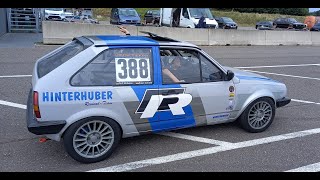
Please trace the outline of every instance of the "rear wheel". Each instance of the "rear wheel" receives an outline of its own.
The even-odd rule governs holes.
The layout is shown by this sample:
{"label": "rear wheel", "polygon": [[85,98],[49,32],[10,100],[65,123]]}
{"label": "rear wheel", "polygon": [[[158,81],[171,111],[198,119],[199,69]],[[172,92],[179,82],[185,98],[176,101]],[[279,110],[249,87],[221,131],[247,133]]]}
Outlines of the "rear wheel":
{"label": "rear wheel", "polygon": [[80,162],[87,163],[92,163],[104,160],[105,159],[110,156],[119,143],[121,136],[121,130],[119,126],[116,122],[111,119],[107,118],[95,117],[87,118],[83,120],[77,122],[71,125],[66,132],[63,139],[65,148],[68,154],[74,159]]}
{"label": "rear wheel", "polygon": [[249,132],[255,133],[264,131],[270,126],[273,121],[275,114],[275,106],[273,101],[269,98],[264,97],[256,100],[251,103],[242,114],[239,119],[240,124],[242,128]]}

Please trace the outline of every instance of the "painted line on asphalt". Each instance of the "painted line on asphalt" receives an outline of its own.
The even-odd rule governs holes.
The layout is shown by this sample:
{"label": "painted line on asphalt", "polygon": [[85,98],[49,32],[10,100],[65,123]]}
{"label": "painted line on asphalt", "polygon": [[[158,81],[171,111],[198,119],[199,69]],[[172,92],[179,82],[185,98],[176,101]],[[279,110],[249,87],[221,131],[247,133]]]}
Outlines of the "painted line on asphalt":
{"label": "painted line on asphalt", "polygon": [[32,75],[10,75],[8,76],[0,76],[0,78],[13,78],[26,77],[32,77]]}
{"label": "painted line on asphalt", "polygon": [[206,138],[183,134],[171,132],[164,132],[162,133],[158,133],[158,134],[171,137],[182,139],[198,142],[210,144],[222,146],[231,146],[235,143],[233,143],[222,141]]}
{"label": "painted line on asphalt", "polygon": [[25,105],[20,104],[6,101],[0,100],[0,105],[2,105],[14,107],[23,109],[27,109],[27,106]]}
{"label": "painted line on asphalt", "polygon": [[304,103],[311,104],[315,104],[320,105],[320,103],[318,103],[310,101],[301,100],[295,99],[291,99],[291,101]]}
{"label": "painted line on asphalt", "polygon": [[320,162],[318,163],[316,163],[305,166],[290,170],[284,172],[320,172]]}
{"label": "painted line on asphalt", "polygon": [[280,65],[266,66],[255,66],[241,67],[233,67],[236,68],[261,68],[276,67],[292,67],[307,66],[320,66],[320,64],[298,64],[296,65]]}
{"label": "painted line on asphalt", "polygon": [[298,78],[309,79],[316,80],[320,80],[320,78],[314,78],[310,77],[298,76],[293,75],[281,74],[276,73],[264,72],[260,71],[246,70],[242,70],[245,71],[257,73],[268,74],[282,76],[293,77]]}
{"label": "painted line on asphalt", "polygon": [[133,170],[154,165],[157,165],[176,161],[188,159],[207,155],[211,155],[220,152],[237,149],[269,143],[286,140],[320,133],[320,128],[315,128],[317,129],[312,129],[308,130],[285,134],[258,139],[241,142],[236,143],[232,143],[232,145],[224,146],[219,146],[208,148],[191,151],[174,154],[165,156],[148,159],[118,165],[102,168],[91,170],[86,172],[120,172]]}

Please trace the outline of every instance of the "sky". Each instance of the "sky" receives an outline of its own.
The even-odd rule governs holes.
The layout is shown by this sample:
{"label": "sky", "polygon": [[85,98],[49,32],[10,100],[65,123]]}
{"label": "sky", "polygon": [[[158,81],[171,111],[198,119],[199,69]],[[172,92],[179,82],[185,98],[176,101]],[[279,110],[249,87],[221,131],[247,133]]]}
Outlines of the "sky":
{"label": "sky", "polygon": [[309,8],[309,12],[312,12],[320,10],[320,8]]}

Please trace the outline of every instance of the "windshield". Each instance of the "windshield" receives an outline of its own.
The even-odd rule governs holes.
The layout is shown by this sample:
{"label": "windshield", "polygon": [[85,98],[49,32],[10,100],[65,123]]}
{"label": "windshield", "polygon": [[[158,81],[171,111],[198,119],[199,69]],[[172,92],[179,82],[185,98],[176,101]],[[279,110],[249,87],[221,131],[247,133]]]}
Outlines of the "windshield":
{"label": "windshield", "polygon": [[293,18],[289,18],[289,21],[295,23],[297,22],[297,20]]}
{"label": "windshield", "polygon": [[152,14],[156,16],[160,16],[160,11],[152,11]]}
{"label": "windshield", "polygon": [[230,18],[226,17],[222,17],[222,18],[224,21],[225,22],[232,22],[234,21]]}
{"label": "windshield", "polygon": [[46,8],[46,10],[55,11],[63,11],[63,8]]}
{"label": "windshield", "polygon": [[128,16],[138,16],[137,12],[133,9],[119,9],[119,15]]}
{"label": "windshield", "polygon": [[209,8],[189,8],[190,13],[191,17],[196,18],[201,18],[202,14],[205,18],[213,19],[212,13],[211,12]]}

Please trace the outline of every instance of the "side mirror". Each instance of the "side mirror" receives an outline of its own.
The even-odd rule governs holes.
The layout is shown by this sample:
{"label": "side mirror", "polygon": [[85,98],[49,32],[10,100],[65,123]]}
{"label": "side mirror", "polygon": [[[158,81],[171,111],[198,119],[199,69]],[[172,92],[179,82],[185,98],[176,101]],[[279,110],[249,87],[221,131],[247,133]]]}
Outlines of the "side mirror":
{"label": "side mirror", "polygon": [[227,70],[226,80],[229,81],[233,79],[234,75],[234,74],[231,70]]}

